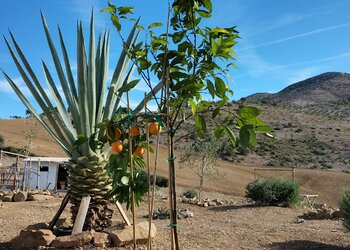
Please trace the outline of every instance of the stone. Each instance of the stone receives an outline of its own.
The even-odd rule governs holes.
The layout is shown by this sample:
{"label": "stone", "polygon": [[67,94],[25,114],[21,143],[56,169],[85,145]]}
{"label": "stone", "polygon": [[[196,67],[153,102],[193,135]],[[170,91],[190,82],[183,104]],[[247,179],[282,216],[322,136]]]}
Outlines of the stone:
{"label": "stone", "polygon": [[73,228],[73,224],[71,219],[69,218],[62,218],[58,219],[56,223],[56,227],[59,228],[64,229]]}
{"label": "stone", "polygon": [[51,192],[47,190],[45,190],[41,192],[42,195],[46,195],[51,196]]}
{"label": "stone", "polygon": [[333,219],[337,219],[336,220],[341,218],[341,213],[340,209],[337,209],[333,211],[332,216]]}
{"label": "stone", "polygon": [[51,247],[62,248],[69,248],[82,247],[85,245],[89,244],[93,239],[93,232],[89,231],[85,231],[80,233],[72,235],[57,237],[56,238],[56,239],[52,241],[51,246]]}
{"label": "stone", "polygon": [[193,216],[193,211],[192,213],[189,209],[183,208],[182,208],[178,210],[178,214],[177,215],[178,219],[183,219],[192,218]]}
{"label": "stone", "polygon": [[27,199],[27,201],[44,201],[49,200],[53,198],[53,196],[51,196],[40,194],[32,194],[34,195],[29,195]]}
{"label": "stone", "polygon": [[109,234],[101,232],[95,232],[94,234],[93,243],[95,247],[99,247],[104,248],[110,244],[110,241]]}
{"label": "stone", "polygon": [[53,240],[55,240],[56,236],[49,230],[45,229],[41,229],[39,230],[22,230],[18,236],[12,240],[12,248],[14,249],[33,248],[37,248],[41,246],[49,246]]}
{"label": "stone", "polygon": [[27,196],[28,196],[27,192],[23,191],[21,191],[17,193],[13,196],[13,201],[16,202],[22,202],[27,200]]}
{"label": "stone", "polygon": [[2,201],[5,202],[12,202],[13,200],[13,196],[17,193],[12,191],[10,192],[9,192],[2,196]]}
{"label": "stone", "polygon": [[[117,232],[113,232],[109,235],[111,239],[112,243],[112,245],[118,247],[128,245],[133,243],[133,226],[129,226],[124,229],[124,230]],[[136,225],[136,229],[135,233],[136,237],[136,243],[139,244],[146,244],[148,241],[148,221],[144,221],[146,222],[141,222],[137,224]],[[151,238],[154,238],[157,232],[156,226],[152,223],[151,226]]]}

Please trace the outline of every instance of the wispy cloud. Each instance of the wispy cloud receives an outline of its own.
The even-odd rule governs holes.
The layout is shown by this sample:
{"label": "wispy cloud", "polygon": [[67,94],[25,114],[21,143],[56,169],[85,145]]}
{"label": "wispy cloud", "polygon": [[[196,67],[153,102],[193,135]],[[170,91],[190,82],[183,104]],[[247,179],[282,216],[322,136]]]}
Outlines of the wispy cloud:
{"label": "wispy cloud", "polygon": [[267,46],[276,44],[291,40],[299,38],[316,34],[328,31],[345,27],[350,26],[350,22],[349,22],[341,24],[330,26],[319,29],[314,30],[307,32],[302,33],[275,40],[249,46],[244,48],[238,49],[236,50],[239,51],[243,51],[257,48]]}
{"label": "wispy cloud", "polygon": [[272,71],[275,71],[301,65],[311,64],[315,64],[321,62],[328,61],[350,56],[350,51],[332,56],[320,58],[318,59],[305,61],[281,65],[273,65],[264,60],[260,57],[253,53],[248,57],[244,60],[240,61],[246,64],[245,65],[249,67],[248,72],[248,73],[238,75],[234,78],[239,78],[250,74],[255,75]]}
{"label": "wispy cloud", "polygon": [[[7,95],[16,100],[18,100],[18,98],[16,94],[6,79],[1,79],[0,82],[0,92],[1,92]],[[27,98],[32,96],[26,85],[21,77],[17,77],[12,79],[16,84],[17,86]]]}

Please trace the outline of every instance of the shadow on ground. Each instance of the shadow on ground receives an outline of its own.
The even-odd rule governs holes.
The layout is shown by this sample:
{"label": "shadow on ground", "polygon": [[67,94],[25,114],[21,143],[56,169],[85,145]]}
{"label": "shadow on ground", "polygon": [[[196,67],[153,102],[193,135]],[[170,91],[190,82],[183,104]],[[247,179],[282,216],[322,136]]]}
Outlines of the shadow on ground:
{"label": "shadow on ground", "polygon": [[7,250],[11,249],[11,244],[12,246],[11,242],[1,242],[0,245],[0,249],[3,250]]}
{"label": "shadow on ground", "polygon": [[279,242],[270,244],[266,246],[270,249],[277,250],[287,249],[290,250],[348,250],[350,249],[350,245],[346,247],[339,246],[328,244],[313,241],[303,240],[293,240],[291,241]]}

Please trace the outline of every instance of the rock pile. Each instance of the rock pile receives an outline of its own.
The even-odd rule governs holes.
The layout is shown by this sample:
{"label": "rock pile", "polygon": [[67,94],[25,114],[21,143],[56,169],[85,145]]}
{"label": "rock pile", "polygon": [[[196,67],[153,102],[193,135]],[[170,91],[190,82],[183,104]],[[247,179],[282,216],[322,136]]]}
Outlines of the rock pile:
{"label": "rock pile", "polygon": [[14,202],[33,201],[44,201],[52,198],[52,196],[51,192],[47,191],[43,191],[35,190],[33,191],[28,192],[24,191],[11,191],[0,195],[0,201],[5,202]]}
{"label": "rock pile", "polygon": [[230,202],[226,200],[222,200],[216,199],[211,200],[208,198],[204,199],[200,201],[197,197],[192,198],[182,197],[181,202],[191,204],[193,204],[204,207],[213,206],[220,206],[230,204]]}
{"label": "rock pile", "polygon": [[[57,237],[49,229],[31,230],[22,230],[18,236],[12,240],[12,245],[13,249],[18,249],[46,247],[52,247],[61,249],[74,248],[80,248],[88,245],[104,249],[108,247],[121,247],[127,245],[132,244],[133,240],[133,226],[129,226],[121,230],[113,231],[109,233],[101,232],[87,231],[72,235],[61,236]],[[146,244],[148,240],[148,221],[144,221],[136,224],[136,244]],[[151,225],[151,237],[153,238],[156,236],[157,230],[153,222]]]}
{"label": "rock pile", "polygon": [[331,207],[327,207],[327,205],[325,204],[323,204],[317,208],[309,210],[309,211],[302,213],[304,214],[298,217],[308,220],[323,220],[327,219],[332,220],[338,220],[341,218],[341,214],[340,209],[336,209]]}

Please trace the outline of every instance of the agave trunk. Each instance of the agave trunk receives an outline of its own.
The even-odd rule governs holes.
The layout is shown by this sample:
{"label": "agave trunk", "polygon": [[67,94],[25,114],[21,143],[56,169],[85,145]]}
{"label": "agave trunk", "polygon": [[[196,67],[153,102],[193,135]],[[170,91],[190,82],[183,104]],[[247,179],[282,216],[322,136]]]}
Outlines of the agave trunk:
{"label": "agave trunk", "polygon": [[71,193],[71,204],[72,219],[74,222],[76,217],[82,197],[87,196],[91,196],[90,206],[89,207],[88,212],[84,226],[84,230],[88,230],[92,229],[100,231],[105,228],[109,227],[111,225],[111,221],[113,210],[108,208],[108,192],[112,189],[111,182],[105,167],[108,161],[108,159],[104,156],[99,156],[95,155],[89,158],[85,156],[70,159],[70,164],[68,180],[68,187]]}

